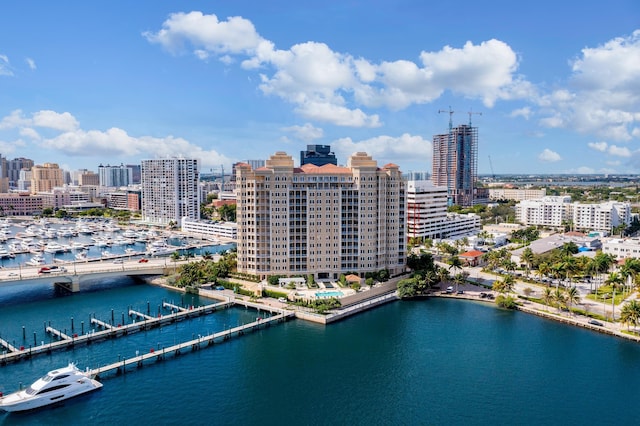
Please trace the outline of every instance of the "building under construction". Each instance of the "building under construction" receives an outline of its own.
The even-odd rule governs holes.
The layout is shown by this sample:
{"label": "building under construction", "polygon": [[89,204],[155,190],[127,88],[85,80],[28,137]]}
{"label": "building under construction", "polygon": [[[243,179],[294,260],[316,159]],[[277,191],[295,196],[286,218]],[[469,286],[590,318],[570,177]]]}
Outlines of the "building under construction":
{"label": "building under construction", "polygon": [[448,134],[433,135],[433,160],[432,181],[434,185],[448,187],[448,200],[450,205],[454,204],[467,207],[473,205],[475,184],[477,177],[477,162],[478,128],[467,125],[460,125],[454,128],[450,122]]}

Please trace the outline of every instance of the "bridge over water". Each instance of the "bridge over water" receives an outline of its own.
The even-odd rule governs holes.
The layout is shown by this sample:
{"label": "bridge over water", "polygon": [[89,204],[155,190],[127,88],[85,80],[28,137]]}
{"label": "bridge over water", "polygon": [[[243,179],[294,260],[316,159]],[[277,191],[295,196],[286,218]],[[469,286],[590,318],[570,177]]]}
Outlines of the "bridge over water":
{"label": "bridge over water", "polygon": [[11,285],[38,284],[53,283],[72,292],[80,291],[81,283],[85,281],[127,276],[160,275],[179,266],[186,261],[180,261],[174,262],[166,258],[149,259],[147,263],[141,263],[137,260],[121,260],[121,263],[105,262],[75,262],[58,265],[58,268],[45,273],[39,272],[41,268],[32,266],[15,268],[0,271],[0,288]]}

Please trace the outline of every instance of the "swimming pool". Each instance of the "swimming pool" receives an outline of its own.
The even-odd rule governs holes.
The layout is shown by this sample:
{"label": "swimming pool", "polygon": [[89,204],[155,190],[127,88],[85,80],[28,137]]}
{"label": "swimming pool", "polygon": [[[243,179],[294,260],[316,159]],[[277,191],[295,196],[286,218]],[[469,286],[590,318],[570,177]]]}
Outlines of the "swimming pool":
{"label": "swimming pool", "polygon": [[343,296],[344,294],[340,291],[325,291],[323,292],[317,292],[315,293],[316,297],[321,298],[327,298],[336,297],[338,298]]}

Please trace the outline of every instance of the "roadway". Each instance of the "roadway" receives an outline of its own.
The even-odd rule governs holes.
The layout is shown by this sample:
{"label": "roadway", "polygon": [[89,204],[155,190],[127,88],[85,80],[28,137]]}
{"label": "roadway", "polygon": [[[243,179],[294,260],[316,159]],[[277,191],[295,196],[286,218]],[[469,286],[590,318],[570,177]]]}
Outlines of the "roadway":
{"label": "roadway", "polygon": [[39,272],[44,265],[40,266],[22,265],[18,267],[8,268],[0,270],[0,283],[14,282],[59,276],[63,277],[77,275],[87,275],[99,273],[106,273],[125,272],[130,271],[139,273],[144,270],[149,270],[168,267],[178,266],[188,261],[182,260],[175,262],[168,257],[145,258],[147,262],[141,263],[139,258],[126,258],[121,257],[112,259],[105,259],[94,261],[72,261],[56,264],[59,270],[46,273]]}

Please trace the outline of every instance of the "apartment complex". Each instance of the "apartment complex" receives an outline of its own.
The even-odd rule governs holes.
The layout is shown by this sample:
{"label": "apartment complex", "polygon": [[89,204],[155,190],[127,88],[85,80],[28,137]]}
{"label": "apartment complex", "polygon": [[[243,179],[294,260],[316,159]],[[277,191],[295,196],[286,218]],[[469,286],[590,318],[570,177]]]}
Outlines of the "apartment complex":
{"label": "apartment complex", "polygon": [[166,225],[170,222],[180,223],[182,217],[196,219],[200,216],[199,182],[199,165],[197,159],[170,158],[166,159],[143,160],[141,167],[141,179],[142,211],[143,221],[153,224]]}
{"label": "apartment complex", "polygon": [[307,164],[295,169],[292,157],[283,152],[277,152],[268,159],[265,166],[255,169],[244,163],[236,165],[237,175],[238,271],[265,277],[269,275],[312,275],[317,279],[337,279],[342,274],[350,272],[361,275],[386,269],[393,275],[404,272],[406,260],[405,187],[398,165],[388,164],[380,168],[370,155],[361,152],[351,155],[345,167],[331,164],[320,166]]}
{"label": "apartment complex", "polygon": [[610,201],[606,202],[589,204],[576,202],[571,204],[571,196],[547,196],[537,200],[525,200],[516,205],[516,220],[527,226],[536,225],[555,227],[560,227],[569,222],[575,230],[584,230],[604,232],[610,232],[619,225],[629,225],[631,221],[631,203]]}
{"label": "apartment complex", "polygon": [[499,200],[510,200],[521,201],[534,199],[538,199],[542,198],[546,196],[546,189],[533,189],[525,188],[521,189],[517,188],[489,188],[489,199],[494,201]]}
{"label": "apartment complex", "polygon": [[58,164],[52,163],[45,163],[42,165],[36,165],[31,168],[31,188],[30,186],[31,193],[36,194],[40,192],[48,192],[52,190],[56,187],[60,187],[64,185],[64,177],[63,170],[59,168]]}
{"label": "apartment complex", "polygon": [[479,216],[475,214],[461,214],[447,213],[448,199],[448,191],[446,186],[436,186],[430,181],[407,181],[407,236],[417,238],[442,239],[461,235],[465,235],[479,231],[481,227],[481,221]]}
{"label": "apartment complex", "polygon": [[453,128],[450,123],[449,134],[434,135],[433,140],[432,180],[435,186],[444,186],[448,188],[449,203],[464,206],[471,206],[474,201],[474,191],[477,178],[477,163],[478,129],[469,125],[461,125]]}
{"label": "apartment complex", "polygon": [[29,193],[11,193],[9,194],[0,194],[0,215],[7,216],[29,216],[41,214],[43,209],[43,200],[41,196],[28,194]]}
{"label": "apartment complex", "polygon": [[629,258],[640,258],[640,238],[610,238],[603,241],[602,249],[603,253],[613,255],[618,260]]}
{"label": "apartment complex", "polygon": [[98,168],[99,184],[106,187],[125,187],[133,183],[133,170],[128,166],[123,165],[117,166],[104,165],[100,164]]}

